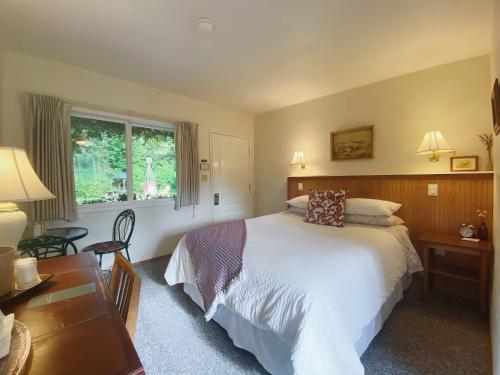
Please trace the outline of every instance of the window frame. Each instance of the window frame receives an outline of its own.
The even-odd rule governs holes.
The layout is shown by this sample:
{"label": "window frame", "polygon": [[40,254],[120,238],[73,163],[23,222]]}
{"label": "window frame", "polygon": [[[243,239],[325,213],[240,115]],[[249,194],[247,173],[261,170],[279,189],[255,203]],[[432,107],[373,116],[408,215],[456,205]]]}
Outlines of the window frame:
{"label": "window frame", "polygon": [[172,198],[160,198],[144,200],[133,200],[133,193],[132,150],[132,127],[139,127],[170,131],[173,131],[175,138],[175,125],[171,122],[148,119],[135,116],[125,115],[96,110],[75,106],[71,108],[69,115],[71,120],[72,116],[123,124],[125,128],[125,142],[127,175],[127,200],[118,202],[79,204],[77,206],[79,213],[116,210],[132,208],[159,206],[174,206],[176,201]]}

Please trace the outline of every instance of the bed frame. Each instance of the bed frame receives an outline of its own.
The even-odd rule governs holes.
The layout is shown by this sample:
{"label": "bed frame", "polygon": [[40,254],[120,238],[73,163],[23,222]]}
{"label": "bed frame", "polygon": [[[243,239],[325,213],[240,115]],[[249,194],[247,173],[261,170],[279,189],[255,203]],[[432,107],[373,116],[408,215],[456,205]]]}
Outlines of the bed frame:
{"label": "bed frame", "polygon": [[[478,221],[476,209],[483,209],[488,210],[487,225],[491,233],[492,227],[493,199],[493,174],[489,172],[478,172],[474,173],[421,174],[333,176],[288,177],[288,199],[307,194],[312,189],[344,189],[349,191],[348,197],[359,197],[381,199],[397,202],[404,205],[396,214],[404,219],[414,243],[418,236],[427,231],[457,234],[460,226],[466,221],[471,221],[477,225]],[[438,196],[428,196],[428,184],[438,184]],[[298,191],[299,183],[303,184],[303,189]]]}

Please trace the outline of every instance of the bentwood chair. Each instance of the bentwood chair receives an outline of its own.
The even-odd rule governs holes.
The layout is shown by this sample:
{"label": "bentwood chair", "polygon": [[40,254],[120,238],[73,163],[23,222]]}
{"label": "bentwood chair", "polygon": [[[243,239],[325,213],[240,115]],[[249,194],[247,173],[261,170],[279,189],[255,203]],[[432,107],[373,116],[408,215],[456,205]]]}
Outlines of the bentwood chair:
{"label": "bentwood chair", "polygon": [[110,289],[118,309],[125,324],[132,340],[134,339],[135,334],[137,317],[141,283],[141,279],[134,269],[131,263],[127,261],[121,253],[116,253],[111,276]]}
{"label": "bentwood chair", "polygon": [[99,266],[102,266],[102,256],[105,254],[115,253],[125,249],[128,261],[130,261],[129,251],[128,250],[130,246],[130,241],[135,224],[135,213],[131,209],[127,209],[119,214],[115,220],[113,227],[113,235],[112,240],[93,244],[86,247],[82,251],[86,252],[91,251],[98,255],[99,255]]}

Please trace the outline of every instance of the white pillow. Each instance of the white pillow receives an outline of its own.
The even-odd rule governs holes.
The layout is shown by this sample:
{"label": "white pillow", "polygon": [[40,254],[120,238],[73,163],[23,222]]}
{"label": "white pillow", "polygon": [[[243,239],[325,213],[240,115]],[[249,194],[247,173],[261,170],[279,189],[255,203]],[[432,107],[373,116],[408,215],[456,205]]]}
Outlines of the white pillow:
{"label": "white pillow", "polygon": [[400,225],[404,224],[404,220],[399,217],[394,215],[390,216],[379,216],[357,215],[350,215],[346,214],[344,217],[344,221],[350,223],[364,224],[368,225],[381,226],[389,226]]}
{"label": "white pillow", "polygon": [[304,208],[303,208],[293,207],[293,206],[288,208],[288,212],[290,212],[298,214],[305,215],[307,210]]}
{"label": "white pillow", "polygon": [[[388,201],[374,199],[360,198],[348,198],[346,201],[346,206],[345,215],[386,216],[390,216],[398,210],[403,205]],[[304,209],[307,209],[309,199],[309,195],[303,195],[286,201],[287,204],[293,207]]]}
{"label": "white pillow", "polygon": [[304,195],[302,196],[296,197],[292,199],[286,201],[287,204],[293,207],[304,209],[306,209],[309,200],[309,196],[308,195]]}
{"label": "white pillow", "polygon": [[379,216],[390,216],[400,209],[402,205],[394,202],[379,200],[375,199],[357,198],[351,198],[347,199],[346,206],[345,215],[356,215]]}

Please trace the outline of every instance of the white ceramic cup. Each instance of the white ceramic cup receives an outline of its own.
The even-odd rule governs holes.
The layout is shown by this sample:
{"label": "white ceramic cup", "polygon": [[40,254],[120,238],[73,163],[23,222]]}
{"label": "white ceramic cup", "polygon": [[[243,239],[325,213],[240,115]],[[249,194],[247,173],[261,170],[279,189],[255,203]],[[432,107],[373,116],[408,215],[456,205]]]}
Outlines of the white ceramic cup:
{"label": "white ceramic cup", "polygon": [[11,247],[0,247],[0,296],[4,295],[11,291],[14,285],[14,261],[17,256],[17,252],[15,248]]}
{"label": "white ceramic cup", "polygon": [[37,258],[22,258],[16,260],[14,265],[15,275],[15,279],[16,289],[21,290],[29,288],[41,281],[37,269]]}

